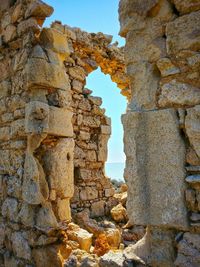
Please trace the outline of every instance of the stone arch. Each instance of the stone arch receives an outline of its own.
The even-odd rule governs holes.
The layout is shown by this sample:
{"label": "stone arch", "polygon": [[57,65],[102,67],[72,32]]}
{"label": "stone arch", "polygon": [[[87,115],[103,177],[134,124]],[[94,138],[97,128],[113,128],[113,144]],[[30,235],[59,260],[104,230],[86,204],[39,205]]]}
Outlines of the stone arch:
{"label": "stone arch", "polygon": [[[73,121],[75,148],[75,157],[74,161],[75,173],[75,193],[72,199],[72,208],[80,210],[84,208],[91,208],[92,215],[97,216],[104,215],[104,211],[105,202],[108,202],[114,193],[111,182],[105,175],[104,168],[105,162],[107,158],[107,145],[111,131],[110,119],[105,116],[103,111],[100,106],[102,102],[100,98],[91,96],[90,90],[84,88],[87,76],[93,71],[100,67],[102,72],[110,75],[113,82],[117,83],[117,86],[122,90],[122,94],[129,98],[128,79],[125,73],[125,67],[123,61],[123,49],[111,44],[112,37],[101,33],[95,34],[84,32],[77,28],[71,28],[66,25],[62,25],[58,22],[52,24],[52,31],[56,30],[61,32],[66,35],[69,40],[70,46],[72,49],[71,56],[64,61],[66,71],[70,78],[72,97]],[[109,202],[108,206],[112,204]]]}

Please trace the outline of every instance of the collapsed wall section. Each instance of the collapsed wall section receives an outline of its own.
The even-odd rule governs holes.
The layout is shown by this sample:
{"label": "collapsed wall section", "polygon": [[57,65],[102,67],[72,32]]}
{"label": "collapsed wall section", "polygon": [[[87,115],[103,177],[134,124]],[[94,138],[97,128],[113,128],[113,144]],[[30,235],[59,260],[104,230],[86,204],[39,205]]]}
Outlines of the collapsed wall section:
{"label": "collapsed wall section", "polygon": [[125,55],[125,61],[127,68],[127,73],[130,78],[131,90],[131,98],[127,114],[123,116],[126,162],[125,177],[128,184],[128,211],[130,219],[133,224],[150,225],[153,240],[155,236],[155,227],[161,228],[163,235],[166,229],[179,229],[185,232],[177,236],[178,255],[176,259],[171,250],[161,245],[159,249],[152,241],[150,255],[151,266],[197,266],[199,262],[198,258],[200,254],[199,239],[199,225],[200,221],[199,212],[199,140],[198,136],[199,130],[198,122],[200,74],[199,69],[200,60],[199,55],[199,45],[200,5],[199,1],[181,1],[177,0],[169,1],[165,0],[139,1],[121,0],[119,10],[121,26],[120,34],[126,38]]}

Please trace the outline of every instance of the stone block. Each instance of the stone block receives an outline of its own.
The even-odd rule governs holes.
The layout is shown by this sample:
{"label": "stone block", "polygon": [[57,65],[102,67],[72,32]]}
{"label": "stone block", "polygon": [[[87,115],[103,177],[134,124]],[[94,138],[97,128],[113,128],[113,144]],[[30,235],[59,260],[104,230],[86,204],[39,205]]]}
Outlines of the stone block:
{"label": "stone block", "polygon": [[14,198],[6,198],[2,205],[2,216],[7,219],[14,222],[18,222],[18,201]]}
{"label": "stone block", "polygon": [[25,127],[26,133],[33,134],[47,133],[49,129],[49,105],[45,103],[37,101],[32,101],[27,104],[25,110]]}
{"label": "stone block", "polygon": [[114,195],[115,193],[115,189],[113,188],[107,188],[109,189],[105,189],[105,197],[110,197]]}
{"label": "stone block", "polygon": [[108,150],[107,145],[109,139],[109,135],[100,135],[98,138],[98,148],[97,155],[98,161],[105,162],[107,159]]}
{"label": "stone block", "polygon": [[25,128],[25,120],[23,119],[20,119],[16,120],[11,123],[10,134],[11,138],[24,138],[26,137]]}
{"label": "stone block", "polygon": [[111,209],[111,215],[114,221],[119,222],[117,223],[122,222],[126,222],[128,218],[127,216],[127,212],[125,208],[123,207],[121,203]]}
{"label": "stone block", "polygon": [[111,126],[105,125],[101,125],[101,134],[110,135],[111,135]]}
{"label": "stone block", "polygon": [[96,162],[97,160],[96,151],[94,150],[88,150],[86,154],[86,160],[90,162]]}
{"label": "stone block", "polygon": [[99,119],[97,117],[89,116],[85,116],[84,115],[83,120],[82,122],[84,126],[93,128],[97,128],[99,127],[101,123]]}
{"label": "stone block", "polygon": [[174,264],[178,267],[187,266],[198,266],[200,262],[200,238],[199,234],[192,233],[186,232],[181,240],[178,244],[178,252],[176,260]]}
{"label": "stone block", "polygon": [[200,2],[197,0],[173,0],[173,4],[174,2],[176,9],[181,13],[179,14],[184,14],[199,10],[200,8]]}
{"label": "stone block", "polygon": [[89,96],[88,98],[91,102],[93,104],[99,106],[101,106],[102,102],[102,98],[101,97]]}
{"label": "stone block", "polygon": [[48,134],[53,135],[67,137],[73,137],[72,117],[72,112],[65,108],[59,108],[51,106],[50,105],[49,123],[49,127]]}
{"label": "stone block", "polygon": [[97,199],[98,197],[98,192],[95,188],[86,186],[86,187],[83,188],[80,192],[80,200],[84,201]]}
{"label": "stone block", "polygon": [[186,158],[186,162],[191,165],[196,166],[200,166],[200,160],[195,151],[192,147],[190,147],[187,149]]}
{"label": "stone block", "polygon": [[90,248],[92,244],[92,236],[94,235],[85,230],[80,228],[79,226],[72,223],[71,222],[68,226],[68,229],[67,234],[69,238],[69,240],[72,240],[78,242],[80,246],[80,249],[84,250],[88,252],[90,251]]}
{"label": "stone block", "polygon": [[7,183],[7,194],[12,197],[14,197],[20,199],[21,197],[21,179],[19,177],[15,176],[8,176],[6,181]]}
{"label": "stone block", "polygon": [[156,71],[155,72],[155,68],[154,64],[151,64],[147,62],[142,62],[135,64],[131,64],[127,66],[127,73],[130,77],[131,81],[130,84],[130,88],[132,93],[131,98],[131,100],[129,104],[129,109],[134,110],[143,110],[156,109],[156,96],[159,84],[160,77]]}
{"label": "stone block", "polygon": [[34,225],[34,221],[35,213],[33,205],[30,205],[24,202],[21,207],[21,209],[19,213],[19,219],[22,224],[28,227],[33,227]]}
{"label": "stone block", "polygon": [[50,16],[53,12],[53,8],[45,3],[37,0],[29,4],[27,9],[25,13],[25,18],[32,17],[42,18],[45,19],[45,18]]}
{"label": "stone block", "polygon": [[69,75],[74,79],[81,81],[81,82],[85,81],[86,77],[86,73],[85,73],[83,68],[78,66],[74,66],[76,67],[70,67],[69,70]]}
{"label": "stone block", "polygon": [[73,136],[72,119],[72,112],[65,108],[60,108],[54,107],[42,102],[36,101],[32,101],[26,105],[25,114],[25,128],[27,133],[36,134],[46,133],[52,135],[58,136],[71,137]]}
{"label": "stone block", "polygon": [[91,216],[95,218],[96,217],[103,217],[105,214],[105,201],[101,200],[100,201],[92,203],[91,208]]}
{"label": "stone block", "polygon": [[16,34],[17,30],[15,26],[13,25],[8,25],[5,30],[4,30],[2,34],[3,36],[3,40],[5,43],[9,43],[11,41],[15,38],[16,38]]}
{"label": "stone block", "polygon": [[190,14],[178,17],[178,18],[171,22],[167,24],[166,30],[167,42],[167,52],[170,54],[175,55],[182,50],[187,50],[198,51],[200,48],[199,23],[200,25],[200,11],[196,11],[198,12],[193,12]]}
{"label": "stone block", "polygon": [[42,59],[37,58],[33,58],[28,60],[25,71],[27,76],[27,86],[29,89],[34,88],[52,88],[65,90],[69,90],[70,86],[69,81],[69,79],[65,71],[65,69],[56,64],[49,63],[46,61]]}
{"label": "stone block", "polygon": [[15,254],[18,258],[20,258],[31,261],[31,249],[29,245],[27,240],[24,238],[23,233],[19,232],[14,232],[11,236],[12,247]]}
{"label": "stone block", "polygon": [[74,175],[73,171],[74,169],[73,162],[74,140],[70,138],[63,138],[59,140],[58,141],[55,146],[47,149],[43,157],[44,163],[44,170],[47,177],[50,189],[50,190],[54,190],[56,191],[56,195],[62,199],[63,198],[70,198],[73,196],[74,190]]}
{"label": "stone block", "polygon": [[29,32],[33,32],[38,34],[40,32],[40,28],[39,28],[37,20],[34,18],[29,18],[29,19],[21,21],[18,25],[17,28],[17,32],[19,36],[21,36],[26,33]]}
{"label": "stone block", "polygon": [[64,221],[70,221],[71,219],[70,201],[70,199],[59,199],[57,200],[57,204],[58,214],[59,220]]}
{"label": "stone block", "polygon": [[39,210],[37,213],[36,219],[36,223],[37,227],[42,228],[40,229],[57,228],[58,225],[57,220],[54,213],[52,209],[51,203],[47,202],[45,203],[43,203],[43,205]]}
{"label": "stone block", "polygon": [[125,172],[124,176],[128,186],[128,192],[127,209],[129,218],[131,223],[141,225],[153,225],[161,227],[187,228],[187,212],[184,204],[185,182],[185,146],[179,131],[179,122],[175,111],[170,109],[165,110],[144,112],[130,112],[122,118],[125,131],[124,142],[125,140],[125,153],[127,158]]}
{"label": "stone block", "polygon": [[161,88],[161,92],[158,99],[158,105],[161,107],[174,107],[172,106],[180,107],[184,107],[196,105],[200,104],[200,89],[189,84],[180,82],[175,79],[174,79],[169,82],[162,85]]}
{"label": "stone block", "polygon": [[190,144],[191,144],[195,151],[198,157],[200,158],[200,145],[199,147],[200,141],[200,134],[199,123],[200,109],[200,105],[195,106],[195,107],[187,109],[187,114],[185,118],[185,125],[186,133],[189,139]]}
{"label": "stone block", "polygon": [[[33,258],[35,262],[37,267],[48,267],[50,266],[59,267],[63,265],[63,256],[61,252],[61,247],[58,245],[50,245],[52,246],[48,246],[36,248],[33,249]],[[65,248],[66,250],[66,247]]]}
{"label": "stone block", "polygon": [[22,194],[23,200],[27,203],[31,205],[36,205],[40,204],[44,202],[44,200],[47,200],[49,196],[49,190],[48,186],[43,169],[38,160],[31,154],[27,152],[25,160],[24,169],[23,181],[22,190]]}
{"label": "stone block", "polygon": [[69,56],[70,52],[70,51],[68,43],[66,36],[61,33],[61,32],[55,29],[51,28],[43,28],[41,33],[40,36],[40,42],[42,46],[48,49],[50,49],[57,53],[64,55],[65,57]]}
{"label": "stone block", "polygon": [[173,64],[169,58],[162,58],[158,60],[157,63],[156,63],[160,71],[162,76],[164,77],[175,74],[180,73],[180,69]]}

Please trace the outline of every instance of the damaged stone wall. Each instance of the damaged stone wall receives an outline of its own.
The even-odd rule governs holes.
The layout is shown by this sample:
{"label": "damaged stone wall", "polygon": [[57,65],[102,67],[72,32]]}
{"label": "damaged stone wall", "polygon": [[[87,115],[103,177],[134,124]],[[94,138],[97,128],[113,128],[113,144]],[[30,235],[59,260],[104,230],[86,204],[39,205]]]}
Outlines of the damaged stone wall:
{"label": "damaged stone wall", "polygon": [[99,66],[104,74],[109,74],[121,90],[123,95],[129,96],[128,84],[123,57],[123,50],[111,44],[112,37],[101,34],[88,34],[77,28],[62,25],[58,22],[53,23],[52,28],[41,28],[46,17],[52,15],[53,9],[41,1],[29,0],[3,0],[0,6],[0,17],[1,21],[0,34],[0,197],[1,212],[0,223],[0,265],[8,267],[19,266],[61,266],[63,261],[67,258],[72,248],[67,245],[66,223],[71,220],[70,200],[73,196],[72,207],[75,211],[90,207],[92,216],[103,216],[112,203],[113,187],[104,172],[104,165],[107,155],[107,142],[111,131],[110,126],[110,119],[105,116],[105,112],[100,106],[102,102],[100,98],[92,96],[89,89],[84,88],[87,75]]}
{"label": "damaged stone wall", "polygon": [[146,246],[143,252],[138,250],[138,255],[142,257],[152,266],[200,266],[200,213],[199,198],[200,190],[199,131],[200,77],[199,73],[200,61],[200,41],[199,37],[200,17],[200,1],[158,0],[121,0],[119,10],[121,27],[120,34],[126,38],[125,55],[125,61],[131,86],[131,98],[128,108],[127,114],[123,116],[124,136],[126,159],[125,178],[128,185],[128,201],[127,206],[130,222],[137,225],[148,225],[150,233],[148,233],[150,241],[144,240]]}
{"label": "damaged stone wall", "polygon": [[[102,103],[101,98],[92,96],[92,91],[85,87],[87,76],[99,67],[104,74],[109,74],[113,80],[121,90],[122,94],[129,98],[128,79],[125,73],[125,68],[123,54],[123,49],[118,48],[115,44],[111,44],[112,36],[101,34],[103,33],[92,34],[82,31],[78,28],[72,28],[59,22],[54,22],[48,31],[56,32],[66,36],[71,50],[71,55],[64,60],[65,69],[70,81],[71,87],[72,102],[71,105],[73,113],[73,125],[75,145],[74,156],[74,177],[75,191],[73,199],[71,201],[71,207],[76,211],[80,211],[85,208],[89,208],[92,217],[104,216],[116,202],[112,197],[115,192],[109,178],[106,177],[104,169],[107,158],[107,145],[111,132],[111,120],[105,114],[105,110],[100,107]],[[51,100],[56,106],[57,97],[52,94]],[[43,29],[41,35],[48,29]]]}

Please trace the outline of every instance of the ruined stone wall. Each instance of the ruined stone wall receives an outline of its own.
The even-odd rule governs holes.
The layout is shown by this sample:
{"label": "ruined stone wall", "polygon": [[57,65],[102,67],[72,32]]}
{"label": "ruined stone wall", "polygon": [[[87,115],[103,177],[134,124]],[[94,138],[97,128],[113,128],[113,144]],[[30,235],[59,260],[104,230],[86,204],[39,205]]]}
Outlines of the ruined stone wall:
{"label": "ruined stone wall", "polygon": [[[128,186],[128,212],[131,224],[149,225],[151,230],[150,266],[198,266],[200,253],[200,214],[199,188],[200,183],[199,138],[199,127],[200,81],[199,76],[200,56],[199,52],[200,48],[199,30],[200,24],[200,1],[158,0],[147,1],[129,0],[121,0],[119,10],[121,26],[120,35],[126,38],[125,55],[125,61],[131,85],[131,98],[127,114],[123,116],[126,161],[125,176]],[[175,247],[175,239],[177,243],[177,255]],[[170,234],[169,229],[175,229]]]}
{"label": "ruined stone wall", "polygon": [[[40,36],[40,28],[45,18],[53,12],[52,8],[39,1],[3,1],[1,8],[1,53],[0,70],[1,124],[0,132],[1,146],[0,158],[1,186],[1,223],[0,232],[1,262],[2,266],[26,266],[31,265],[41,266],[41,257],[51,258],[51,253],[48,254],[49,244],[54,244],[51,248],[55,258],[50,260],[56,264],[60,261],[57,256],[59,246],[56,241],[61,238],[59,222],[70,220],[70,211],[69,200],[73,195],[73,150],[74,144],[73,135],[71,101],[71,95],[69,79],[65,72],[63,61],[70,53],[67,41],[61,34],[52,32],[47,36],[51,39],[46,39],[44,31]],[[56,104],[51,102],[51,97],[55,94],[58,100]],[[54,39],[54,33],[56,37],[56,43],[51,43]]]}
{"label": "ruined stone wall", "polygon": [[119,48],[114,44],[111,44],[112,36],[105,35],[101,33],[96,34],[92,34],[82,31],[78,28],[72,28],[55,21],[52,25],[52,29],[66,35],[71,48],[71,55],[65,59],[64,65],[70,81],[71,87],[72,101],[71,105],[73,112],[73,126],[75,143],[74,158],[74,177],[75,191],[73,199],[71,201],[71,207],[76,211],[80,211],[86,208],[90,209],[91,217],[103,216],[109,212],[111,206],[116,203],[112,197],[115,191],[109,179],[105,174],[105,163],[107,159],[107,145],[111,131],[111,120],[105,114],[105,110],[100,107],[102,103],[101,98],[92,96],[92,90],[85,88],[86,80],[87,76],[93,71],[100,67],[103,73],[110,75],[112,80],[117,83],[118,87],[122,89],[122,93],[129,98],[128,80],[125,74],[125,68],[123,54],[123,50]]}
{"label": "ruined stone wall", "polygon": [[71,220],[70,200],[73,196],[72,207],[76,210],[90,208],[92,216],[104,215],[106,211],[106,204],[113,194],[112,186],[104,171],[104,165],[107,155],[107,143],[110,133],[110,120],[104,114],[104,110],[100,108],[101,99],[90,95],[90,90],[84,88],[87,75],[99,66],[104,73],[110,75],[113,81],[117,83],[123,94],[129,97],[128,83],[123,58],[123,51],[115,45],[111,45],[111,37],[101,34],[90,34],[83,32],[79,29],[61,25],[57,22],[53,24],[51,28],[41,28],[46,17],[51,15],[53,11],[51,7],[38,0],[19,0],[15,1],[3,0],[0,6],[0,133],[0,204],[1,208],[0,225],[0,265],[8,267],[21,266],[61,266],[63,259],[67,258],[72,249],[67,244],[66,223]]}

